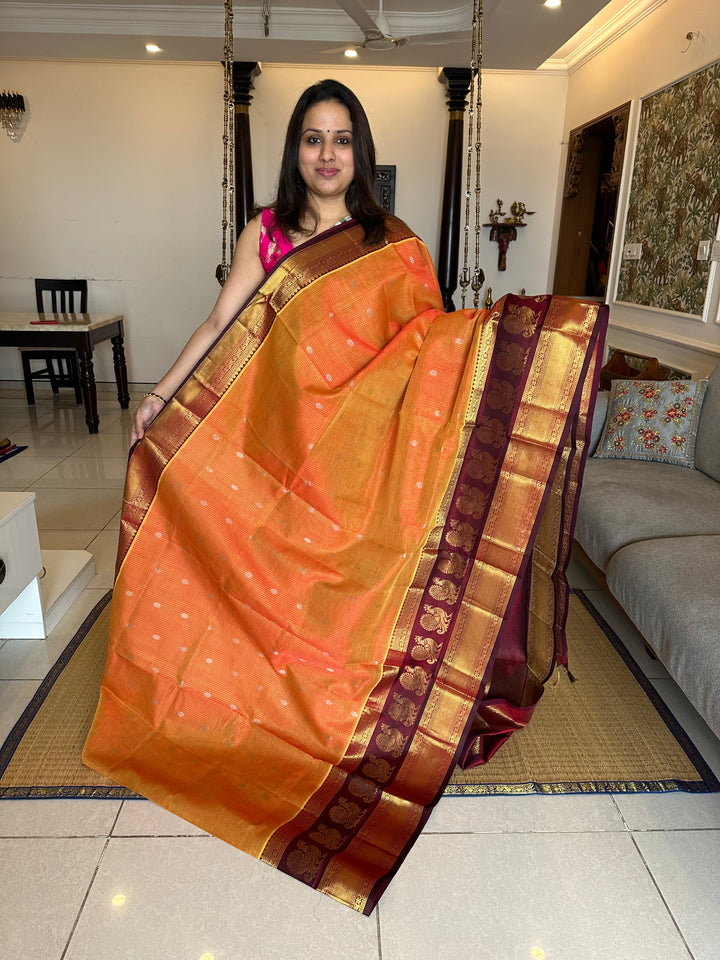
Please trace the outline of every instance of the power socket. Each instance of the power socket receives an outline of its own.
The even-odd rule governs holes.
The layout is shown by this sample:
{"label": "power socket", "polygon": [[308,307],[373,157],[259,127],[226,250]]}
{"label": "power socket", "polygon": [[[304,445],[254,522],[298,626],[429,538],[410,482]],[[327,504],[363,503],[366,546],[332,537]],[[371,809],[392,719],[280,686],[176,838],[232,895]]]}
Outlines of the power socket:
{"label": "power socket", "polygon": [[639,260],[642,256],[642,243],[626,243],[624,247],[623,256],[625,260]]}

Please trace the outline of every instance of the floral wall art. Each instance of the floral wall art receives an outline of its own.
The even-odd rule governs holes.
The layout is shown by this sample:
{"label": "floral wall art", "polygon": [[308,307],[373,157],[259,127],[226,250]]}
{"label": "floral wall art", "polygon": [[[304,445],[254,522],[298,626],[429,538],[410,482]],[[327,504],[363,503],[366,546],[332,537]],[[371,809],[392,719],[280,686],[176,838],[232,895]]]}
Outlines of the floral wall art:
{"label": "floral wall art", "polygon": [[709,281],[710,261],[697,261],[697,242],[715,239],[720,213],[720,61],[709,67],[643,100],[628,209],[624,243],[642,243],[641,260],[622,260],[616,300],[697,316],[702,316]]}

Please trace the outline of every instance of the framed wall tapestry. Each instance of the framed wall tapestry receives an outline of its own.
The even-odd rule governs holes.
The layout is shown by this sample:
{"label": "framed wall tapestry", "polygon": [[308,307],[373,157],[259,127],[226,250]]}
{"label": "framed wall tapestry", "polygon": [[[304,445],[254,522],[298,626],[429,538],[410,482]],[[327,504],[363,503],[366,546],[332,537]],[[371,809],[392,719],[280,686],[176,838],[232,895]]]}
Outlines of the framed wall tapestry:
{"label": "framed wall tapestry", "polygon": [[626,223],[624,243],[642,243],[641,260],[622,260],[615,300],[666,310],[699,318],[703,317],[711,273],[711,262],[697,260],[698,241],[715,239],[720,215],[720,61],[644,99],[643,99]]}

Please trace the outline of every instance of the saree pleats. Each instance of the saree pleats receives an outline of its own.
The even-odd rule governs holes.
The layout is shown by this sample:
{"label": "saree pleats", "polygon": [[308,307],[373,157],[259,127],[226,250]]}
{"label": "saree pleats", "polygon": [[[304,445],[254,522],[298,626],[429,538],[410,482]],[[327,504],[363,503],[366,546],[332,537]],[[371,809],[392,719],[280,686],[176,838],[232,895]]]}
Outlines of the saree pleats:
{"label": "saree pleats", "polygon": [[431,263],[423,244],[396,220],[386,243],[365,247],[360,227],[347,225],[295,250],[279,264],[133,451],[128,469],[107,664],[98,710],[83,756],[87,764],[236,846],[362,912],[369,913],[402,860],[457,763],[484,762],[513,730],[527,722],[556,661],[565,663],[564,627],[568,596],[565,576],[602,340],[598,306],[559,298],[506,298],[489,311],[444,313]]}

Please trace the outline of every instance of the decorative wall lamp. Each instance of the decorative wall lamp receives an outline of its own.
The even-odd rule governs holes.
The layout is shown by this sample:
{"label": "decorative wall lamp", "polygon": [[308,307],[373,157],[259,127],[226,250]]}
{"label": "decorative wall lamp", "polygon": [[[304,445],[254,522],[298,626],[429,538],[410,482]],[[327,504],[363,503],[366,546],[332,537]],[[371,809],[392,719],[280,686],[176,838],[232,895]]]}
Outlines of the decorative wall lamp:
{"label": "decorative wall lamp", "polygon": [[528,226],[524,221],[525,216],[533,215],[535,211],[528,211],[524,202],[514,201],[511,206],[509,215],[503,209],[503,200],[497,199],[497,210],[490,210],[490,222],[482,225],[490,228],[490,240],[498,243],[499,250],[498,259],[498,270],[503,271],[507,270],[506,261],[507,252],[510,242],[517,238],[517,228]]}
{"label": "decorative wall lamp", "polygon": [[10,91],[3,91],[0,95],[0,124],[13,142],[18,142],[23,134],[26,121],[25,104],[22,94]]}

